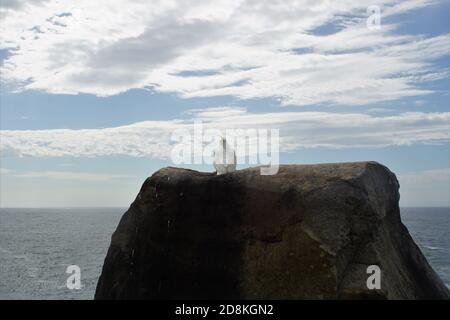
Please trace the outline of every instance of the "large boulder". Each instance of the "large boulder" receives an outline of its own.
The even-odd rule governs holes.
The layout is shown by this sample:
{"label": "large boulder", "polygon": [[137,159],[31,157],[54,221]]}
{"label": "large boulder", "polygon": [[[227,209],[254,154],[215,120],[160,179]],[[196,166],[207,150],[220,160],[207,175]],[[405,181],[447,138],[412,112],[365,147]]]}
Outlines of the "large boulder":
{"label": "large boulder", "polygon": [[[281,165],[277,175],[268,176],[260,175],[260,168],[251,168],[222,175],[169,167],[161,169],[145,181],[136,199],[122,218],[112,238],[95,295],[96,299],[351,299],[371,298],[378,299],[450,299],[449,291],[429,265],[400,219],[398,183],[395,175],[385,167],[375,162],[346,163],[310,165]],[[369,290],[367,286],[367,267],[375,264],[381,269],[381,288]]]}

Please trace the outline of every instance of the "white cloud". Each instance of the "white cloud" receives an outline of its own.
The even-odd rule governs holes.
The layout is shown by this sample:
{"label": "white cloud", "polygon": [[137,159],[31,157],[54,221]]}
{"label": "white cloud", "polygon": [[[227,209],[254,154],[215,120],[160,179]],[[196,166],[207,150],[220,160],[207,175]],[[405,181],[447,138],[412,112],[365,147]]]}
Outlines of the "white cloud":
{"label": "white cloud", "polygon": [[0,168],[0,174],[5,175],[10,173],[14,171],[11,170],[6,168]]}
{"label": "white cloud", "polygon": [[[382,25],[381,31],[366,29],[366,9],[374,1],[330,1],[326,0],[280,1],[196,1],[155,1],[150,5],[145,1],[126,2],[119,0],[81,0],[74,3],[55,1],[40,1],[22,6],[11,0],[2,14],[1,47],[12,49],[2,68],[2,77],[26,89],[38,89],[56,93],[90,93],[103,96],[116,94],[134,88],[152,87],[163,92],[175,92],[184,97],[231,95],[244,99],[248,98],[277,97],[283,104],[304,105],[320,103],[343,104],[363,104],[431,93],[418,87],[421,83],[447,77],[449,73],[433,66],[433,60],[449,53],[448,34],[429,38],[396,34],[394,25]],[[379,1],[385,16],[398,14],[432,4],[432,1],[416,0],[405,3],[399,0]],[[329,25],[339,26],[336,32],[319,36],[314,30]]]}
{"label": "white cloud", "polygon": [[413,172],[408,173],[399,175],[400,182],[407,184],[416,185],[427,184],[439,182],[450,182],[450,168],[445,168],[443,169],[436,169],[428,170]]}
{"label": "white cloud", "polygon": [[7,130],[0,131],[1,138],[0,149],[3,156],[22,156],[45,157],[80,156],[89,157],[115,155],[123,155],[139,157],[144,156],[163,159],[168,158],[172,149],[171,134],[176,129],[185,128],[192,131],[192,123],[197,120],[202,120],[205,129],[212,128],[223,130],[237,128],[247,129],[252,128],[280,128],[281,144],[281,152],[305,148],[331,148],[336,149],[362,147],[375,148],[389,146],[420,144],[440,144],[450,141],[448,126],[450,119],[450,112],[436,113],[412,112],[386,116],[379,116],[357,113],[301,112],[250,113],[244,108],[221,107],[190,111],[191,118],[186,120],[146,121],[118,127],[95,129]]}
{"label": "white cloud", "polygon": [[106,181],[116,179],[128,178],[131,176],[118,174],[100,173],[69,171],[18,171],[5,168],[0,168],[0,175],[10,175],[15,177],[24,178],[42,178],[62,180],[68,180],[91,181]]}
{"label": "white cloud", "polygon": [[384,108],[371,108],[367,110],[367,113],[383,113],[392,112],[396,111],[394,109]]}
{"label": "white cloud", "polygon": [[388,7],[384,12],[384,16],[388,16],[401,13],[407,11],[419,8],[430,5],[439,3],[439,1],[427,0],[409,0],[407,1],[402,1],[393,5],[393,6]]}
{"label": "white cloud", "polygon": [[4,12],[3,13],[7,12],[11,10],[18,10],[22,9],[26,6],[31,4],[32,5],[39,5],[47,1],[48,0],[2,0],[0,6],[0,12]]}
{"label": "white cloud", "polygon": [[440,168],[438,169],[433,169],[397,174],[398,179],[400,183],[401,205],[416,206],[439,206],[446,207],[450,206],[450,168]]}
{"label": "white cloud", "polygon": [[15,177],[24,178],[41,178],[61,180],[66,180],[89,181],[95,182],[98,181],[108,181],[114,179],[130,178],[126,175],[113,174],[93,173],[83,172],[61,171],[28,171],[14,174]]}

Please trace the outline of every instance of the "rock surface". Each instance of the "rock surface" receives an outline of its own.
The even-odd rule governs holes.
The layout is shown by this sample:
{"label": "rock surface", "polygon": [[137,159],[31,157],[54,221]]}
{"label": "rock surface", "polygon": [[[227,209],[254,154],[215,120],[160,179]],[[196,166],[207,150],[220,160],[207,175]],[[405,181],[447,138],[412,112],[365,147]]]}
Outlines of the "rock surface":
{"label": "rock surface", "polygon": [[[219,176],[178,168],[163,168],[145,181],[136,199],[122,218],[112,238],[95,295],[96,299],[362,299],[450,299],[449,291],[429,265],[401,221],[399,211],[399,185],[395,176],[385,167],[375,162],[309,165],[281,165],[277,175],[261,177],[259,168],[250,168]],[[378,265],[381,269],[381,290],[369,290],[366,286],[368,265]]]}

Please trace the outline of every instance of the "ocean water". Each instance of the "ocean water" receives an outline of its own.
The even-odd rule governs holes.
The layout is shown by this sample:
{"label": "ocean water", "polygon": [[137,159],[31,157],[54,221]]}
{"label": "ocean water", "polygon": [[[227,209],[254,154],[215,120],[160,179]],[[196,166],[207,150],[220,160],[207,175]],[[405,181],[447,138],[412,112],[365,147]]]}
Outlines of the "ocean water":
{"label": "ocean water", "polygon": [[[126,208],[61,208],[51,209],[0,209],[0,299],[93,299],[97,282],[110,241],[111,236]],[[67,278],[71,275],[66,272],[68,265],[76,265],[80,266],[82,288],[78,290],[71,290],[66,287]]]}
{"label": "ocean water", "polygon": [[430,264],[446,285],[450,289],[450,208],[403,207],[401,210],[402,221],[407,227],[414,240],[418,245]]}
{"label": "ocean water", "polygon": [[[111,236],[126,208],[59,208],[57,209],[0,209],[0,299],[93,299],[96,285],[109,244]],[[450,288],[450,208],[402,208],[402,219],[432,266]],[[78,290],[71,290],[66,287],[66,282],[69,275],[65,271],[70,264],[80,266],[82,288]]]}

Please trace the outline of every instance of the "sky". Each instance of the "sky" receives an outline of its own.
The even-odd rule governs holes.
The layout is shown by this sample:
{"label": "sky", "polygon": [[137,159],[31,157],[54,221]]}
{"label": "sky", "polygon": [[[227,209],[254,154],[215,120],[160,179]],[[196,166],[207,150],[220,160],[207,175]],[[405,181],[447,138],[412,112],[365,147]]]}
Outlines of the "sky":
{"label": "sky", "polygon": [[[28,1],[2,0],[0,11],[0,207],[130,206],[145,179],[161,167],[176,166],[169,157],[174,144],[170,135],[177,129],[191,127],[197,120],[212,128],[272,128],[280,131],[280,163],[303,164],[374,160],[388,166],[400,181],[401,206],[450,206],[450,22],[450,1],[435,0],[335,1],[323,0],[273,1],[154,1],[88,0],[68,1],[40,0]],[[374,11],[367,9],[375,5],[380,10],[379,28],[369,23]],[[210,164],[196,165],[177,165],[204,171],[215,171]]]}

